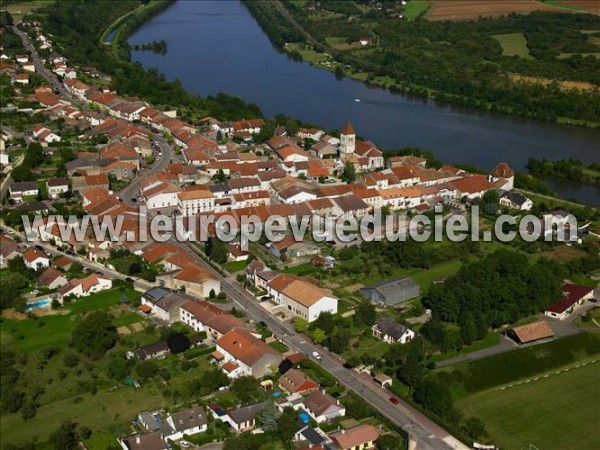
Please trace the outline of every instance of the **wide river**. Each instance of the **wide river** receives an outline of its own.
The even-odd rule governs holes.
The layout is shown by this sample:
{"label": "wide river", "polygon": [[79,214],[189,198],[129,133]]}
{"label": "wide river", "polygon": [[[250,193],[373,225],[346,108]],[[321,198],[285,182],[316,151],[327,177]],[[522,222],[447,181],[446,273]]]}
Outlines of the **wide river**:
{"label": "wide river", "polygon": [[[600,160],[600,131],[575,127],[569,127],[461,108],[436,106],[432,101],[409,99],[382,89],[369,88],[363,83],[346,78],[338,81],[333,73],[315,68],[308,63],[294,61],[274,48],[253,17],[241,2],[232,0],[210,1],[180,0],[144,25],[128,40],[132,44],[141,44],[156,40],[166,40],[169,49],[165,55],[136,51],[132,52],[132,59],[147,68],[156,68],[170,80],[179,79],[187,90],[204,96],[224,92],[258,104],[268,117],[281,113],[331,129],[341,128],[346,120],[351,120],[358,134],[373,141],[383,149],[417,147],[433,151],[436,156],[447,163],[470,163],[488,170],[500,161],[505,161],[518,170],[524,170],[528,157],[555,159],[574,158],[589,163]],[[600,188],[574,183],[557,183],[551,180],[549,184],[565,198],[576,198],[591,204],[600,205]]]}

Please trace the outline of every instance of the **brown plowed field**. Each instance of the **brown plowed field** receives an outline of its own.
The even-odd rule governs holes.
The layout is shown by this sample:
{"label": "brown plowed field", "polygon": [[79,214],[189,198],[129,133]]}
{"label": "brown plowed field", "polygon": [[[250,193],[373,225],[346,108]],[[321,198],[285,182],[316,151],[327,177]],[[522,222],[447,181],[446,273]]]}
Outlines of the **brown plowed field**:
{"label": "brown plowed field", "polygon": [[[480,16],[489,17],[497,17],[511,13],[529,13],[535,11],[540,11],[565,12],[569,9],[559,8],[532,0],[431,0],[432,6],[430,11],[426,16],[428,20],[448,20],[457,21],[475,19]],[[582,0],[571,0],[564,3],[588,3]]]}
{"label": "brown plowed field", "polygon": [[567,4],[575,7],[580,8],[593,13],[600,14],[600,1],[594,0],[561,0],[561,3]]}

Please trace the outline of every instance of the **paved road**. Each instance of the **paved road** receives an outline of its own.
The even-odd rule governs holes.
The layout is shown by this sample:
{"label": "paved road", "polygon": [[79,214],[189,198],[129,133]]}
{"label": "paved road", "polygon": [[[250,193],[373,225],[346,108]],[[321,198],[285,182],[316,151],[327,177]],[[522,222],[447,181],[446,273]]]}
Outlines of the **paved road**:
{"label": "paved road", "polygon": [[72,97],[55,75],[46,69],[42,61],[39,57],[36,50],[30,41],[26,33],[21,30],[16,26],[13,26],[12,29],[21,39],[26,49],[31,53],[33,62],[37,73],[41,75],[52,85],[53,89],[58,91],[62,97],[70,101]]}
{"label": "paved road", "polygon": [[155,134],[153,139],[157,142],[162,153],[161,157],[153,165],[150,170],[144,171],[138,174],[134,180],[129,185],[119,192],[118,197],[125,202],[134,207],[137,204],[131,200],[139,196],[139,184],[144,177],[155,173],[164,171],[164,170],[171,160],[173,152],[172,146],[168,144],[163,137]]}
{"label": "paved road", "polygon": [[[410,430],[411,438],[417,441],[416,449],[467,449],[467,447],[410,405],[402,401],[399,405],[393,405],[388,398],[393,395],[388,390],[382,389],[370,380],[365,380],[357,372],[343,368],[343,361],[340,357],[309,341],[304,335],[297,333],[291,325],[280,321],[260,306],[253,295],[248,292],[231,277],[225,278],[202,260],[203,265],[215,275],[221,282],[221,290],[242,309],[246,311],[248,317],[257,322],[264,321],[275,336],[285,342],[292,350],[311,355],[315,350],[323,357],[319,362],[323,367],[337,378],[341,384],[351,389],[361,396],[383,415],[397,425],[406,430]],[[192,255],[198,252],[189,243],[182,246]]]}

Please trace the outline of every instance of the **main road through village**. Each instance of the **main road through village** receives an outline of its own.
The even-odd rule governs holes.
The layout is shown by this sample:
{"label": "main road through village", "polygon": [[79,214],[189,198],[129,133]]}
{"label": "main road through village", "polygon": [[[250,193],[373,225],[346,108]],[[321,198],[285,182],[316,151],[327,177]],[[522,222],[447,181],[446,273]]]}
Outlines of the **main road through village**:
{"label": "main road through village", "polygon": [[[316,350],[322,357],[319,362],[324,368],[338,379],[340,384],[354,391],[368,402],[373,407],[393,423],[408,431],[410,435],[412,448],[427,450],[468,449],[467,447],[435,423],[403,400],[397,406],[388,401],[392,393],[377,386],[370,380],[363,379],[357,372],[345,368],[342,359],[325,349],[312,343],[303,335],[295,331],[292,325],[283,322],[271,315],[259,305],[255,297],[232,278],[222,276],[202,259],[198,257],[198,251],[191,243],[181,244],[186,251],[193,255],[221,282],[222,290],[230,299],[247,313],[248,317],[256,322],[264,321],[277,338],[281,340],[293,350],[310,355]],[[129,186],[120,192],[120,198],[130,204],[139,191],[139,184],[143,176],[163,170],[172,157],[172,148],[161,136],[154,136],[163,154],[149,171],[139,175]],[[26,35],[19,30],[15,30],[32,54],[38,72],[65,97],[70,98],[63,86],[58,84],[56,78],[45,69]],[[100,270],[115,278],[124,279],[124,275],[76,255],[69,255],[91,270]],[[39,243],[43,249],[52,254],[64,254],[45,243]],[[138,279],[134,285],[139,289],[147,289],[154,285]]]}

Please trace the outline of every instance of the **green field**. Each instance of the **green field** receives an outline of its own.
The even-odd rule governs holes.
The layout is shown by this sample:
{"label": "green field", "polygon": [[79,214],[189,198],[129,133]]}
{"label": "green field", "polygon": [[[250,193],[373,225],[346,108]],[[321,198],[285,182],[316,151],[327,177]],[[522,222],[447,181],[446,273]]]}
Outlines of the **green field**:
{"label": "green field", "polygon": [[410,20],[414,20],[421,14],[429,8],[429,0],[409,0],[405,6],[403,16]]}
{"label": "green field", "polygon": [[513,34],[494,35],[493,37],[501,44],[503,51],[503,56],[518,56],[522,58],[529,59],[533,59],[530,54],[527,45],[527,40],[523,34],[524,33],[511,33]]}
{"label": "green field", "polygon": [[472,415],[481,419],[484,423],[493,443],[501,448],[516,450],[521,449],[530,449],[529,444],[534,444],[539,450],[586,449],[600,448],[600,435],[598,427],[598,417],[600,417],[600,362],[594,362],[578,368],[574,367],[568,371],[552,372],[546,377],[542,376],[529,382],[505,389],[495,388],[463,398],[457,402],[457,407],[466,415]]}

